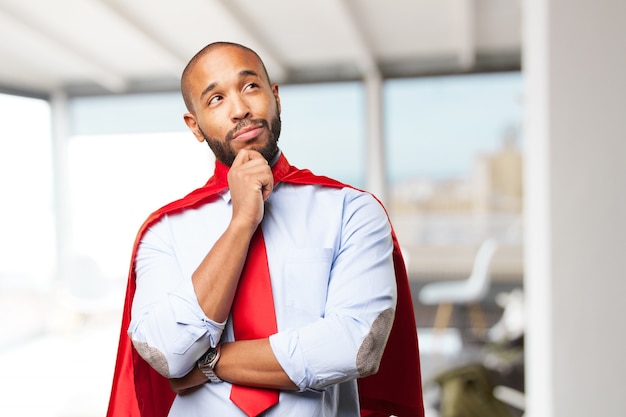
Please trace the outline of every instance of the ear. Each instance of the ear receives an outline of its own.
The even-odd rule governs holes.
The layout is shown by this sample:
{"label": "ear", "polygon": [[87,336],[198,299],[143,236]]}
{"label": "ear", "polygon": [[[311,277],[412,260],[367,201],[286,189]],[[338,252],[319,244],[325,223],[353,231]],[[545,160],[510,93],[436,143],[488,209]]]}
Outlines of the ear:
{"label": "ear", "polygon": [[184,119],[185,123],[194,135],[199,142],[203,142],[205,140],[203,135],[199,128],[197,121],[195,117],[192,113],[185,113],[183,117],[184,117]]}
{"label": "ear", "polygon": [[279,88],[278,84],[272,84],[271,86],[277,105],[278,113],[280,116],[281,112],[281,107],[279,93]]}

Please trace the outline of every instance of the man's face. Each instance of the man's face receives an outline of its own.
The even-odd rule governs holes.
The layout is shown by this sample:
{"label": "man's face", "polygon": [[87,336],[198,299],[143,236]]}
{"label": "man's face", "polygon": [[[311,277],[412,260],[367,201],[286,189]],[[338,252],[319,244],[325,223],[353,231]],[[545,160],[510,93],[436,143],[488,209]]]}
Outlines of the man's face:
{"label": "man's face", "polygon": [[270,85],[262,65],[255,55],[236,47],[224,46],[209,52],[198,61],[189,75],[189,90],[193,106],[193,112],[185,114],[185,121],[199,141],[206,141],[219,161],[230,166],[240,149],[253,149],[261,152],[268,161],[274,157],[278,149],[277,144],[281,129],[280,112],[280,102],[277,85]]}

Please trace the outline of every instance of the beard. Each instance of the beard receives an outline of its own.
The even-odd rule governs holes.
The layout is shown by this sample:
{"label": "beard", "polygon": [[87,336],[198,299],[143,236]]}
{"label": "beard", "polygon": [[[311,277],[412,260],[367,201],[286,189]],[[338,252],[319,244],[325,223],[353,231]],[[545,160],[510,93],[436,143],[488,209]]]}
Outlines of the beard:
{"label": "beard", "polygon": [[278,148],[277,144],[281,133],[282,124],[279,113],[271,121],[271,126],[265,119],[243,119],[231,130],[227,134],[224,140],[209,137],[198,127],[209,147],[214,154],[217,160],[227,166],[231,166],[237,154],[231,144],[233,135],[239,130],[250,125],[261,125],[267,129],[269,133],[268,142],[264,145],[250,148],[258,152],[270,163],[278,152]]}

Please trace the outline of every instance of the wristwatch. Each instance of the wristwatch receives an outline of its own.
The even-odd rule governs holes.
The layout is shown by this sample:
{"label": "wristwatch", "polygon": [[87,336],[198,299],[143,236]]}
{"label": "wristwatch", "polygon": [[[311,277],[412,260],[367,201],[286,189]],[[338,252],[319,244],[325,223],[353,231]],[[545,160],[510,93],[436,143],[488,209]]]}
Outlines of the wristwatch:
{"label": "wristwatch", "polygon": [[197,362],[198,367],[204,374],[208,378],[210,382],[215,383],[224,382],[214,373],[214,369],[220,357],[220,345],[218,345],[214,348],[210,348]]}

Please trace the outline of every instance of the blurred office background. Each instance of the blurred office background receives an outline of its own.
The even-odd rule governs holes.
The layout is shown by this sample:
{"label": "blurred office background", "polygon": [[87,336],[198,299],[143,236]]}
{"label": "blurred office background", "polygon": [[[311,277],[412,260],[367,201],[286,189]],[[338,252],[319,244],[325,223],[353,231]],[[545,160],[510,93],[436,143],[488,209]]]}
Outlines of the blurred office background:
{"label": "blurred office background", "polygon": [[[626,211],[626,31],[621,24],[626,12],[622,1],[567,4],[553,0],[390,0],[329,0],[314,2],[247,1],[0,0],[0,193],[0,313],[1,415],[68,417],[104,416],[113,372],[130,250],[138,227],[151,211],[205,183],[213,168],[212,153],[189,133],[181,118],[185,110],[178,91],[178,77],[188,59],[205,44],[219,39],[240,42],[258,51],[281,90],[283,128],[280,144],[291,163],[371,191],[385,202],[406,257],[419,335],[428,416],[453,416],[455,405],[469,400],[466,410],[480,416],[481,405],[505,404],[500,415],[555,416],[619,415],[624,408],[626,331],[620,320],[626,312],[621,299],[626,292],[626,222],[621,215]],[[486,390],[459,397],[458,383],[478,380]]]}

